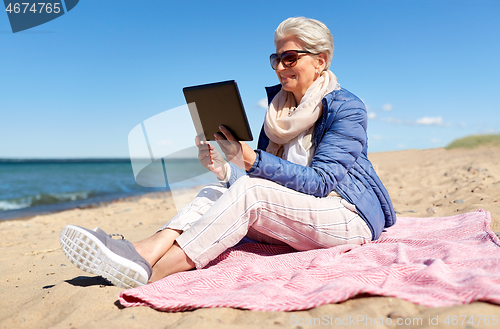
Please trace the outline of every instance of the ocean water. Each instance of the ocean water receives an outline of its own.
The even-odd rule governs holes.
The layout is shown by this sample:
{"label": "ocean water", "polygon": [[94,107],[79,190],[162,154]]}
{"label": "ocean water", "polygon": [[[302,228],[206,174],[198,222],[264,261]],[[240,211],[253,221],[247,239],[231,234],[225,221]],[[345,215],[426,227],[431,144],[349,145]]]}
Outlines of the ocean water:
{"label": "ocean water", "polygon": [[[169,190],[168,181],[174,181],[178,185],[187,187],[203,183],[192,179],[183,183],[186,176],[193,177],[204,172],[204,168],[200,164],[197,159],[180,159],[170,160],[168,164],[167,180],[163,187],[147,187],[139,185],[135,179],[130,159],[68,160],[0,160],[0,220],[30,216],[90,205],[125,197]],[[167,167],[167,163],[163,163],[163,168]]]}

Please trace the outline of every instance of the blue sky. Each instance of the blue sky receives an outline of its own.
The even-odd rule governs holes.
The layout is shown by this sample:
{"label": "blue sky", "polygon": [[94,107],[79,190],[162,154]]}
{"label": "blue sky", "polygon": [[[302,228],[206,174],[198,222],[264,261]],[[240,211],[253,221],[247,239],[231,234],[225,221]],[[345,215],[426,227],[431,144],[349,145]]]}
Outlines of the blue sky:
{"label": "blue sky", "polygon": [[[6,12],[0,14],[0,158],[128,157],[128,134],[138,124],[155,115],[184,104],[182,87],[233,79],[238,83],[254,134],[258,135],[265,111],[260,105],[265,97],[264,87],[279,83],[271,67],[267,57],[274,51],[273,32],[281,21],[292,16],[304,16],[322,20],[334,35],[335,51],[331,67],[341,85],[364,100],[369,112],[368,136],[370,152],[446,146],[452,140],[471,134],[500,133],[500,1],[446,1],[277,1],[194,1],[176,2],[170,1],[82,0],[72,11],[55,20],[23,32],[12,34]],[[179,125],[164,133],[168,141],[176,144],[191,123],[180,120]]]}

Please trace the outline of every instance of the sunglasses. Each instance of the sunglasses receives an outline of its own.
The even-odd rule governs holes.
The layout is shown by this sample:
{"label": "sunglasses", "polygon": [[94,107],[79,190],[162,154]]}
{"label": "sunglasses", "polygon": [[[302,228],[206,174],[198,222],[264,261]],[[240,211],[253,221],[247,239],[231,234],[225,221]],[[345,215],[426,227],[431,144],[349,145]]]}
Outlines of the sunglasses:
{"label": "sunglasses", "polygon": [[283,54],[278,54],[274,53],[270,55],[270,63],[273,70],[276,70],[279,63],[281,62],[285,68],[289,68],[295,66],[299,58],[299,54],[314,54],[308,51],[298,50],[289,50],[282,53]]}

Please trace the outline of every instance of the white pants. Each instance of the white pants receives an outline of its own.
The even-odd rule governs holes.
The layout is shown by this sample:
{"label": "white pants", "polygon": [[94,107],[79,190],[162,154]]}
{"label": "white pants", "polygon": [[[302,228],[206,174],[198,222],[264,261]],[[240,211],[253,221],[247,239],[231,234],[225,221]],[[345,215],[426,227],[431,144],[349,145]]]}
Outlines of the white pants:
{"label": "white pants", "polygon": [[287,244],[299,251],[331,247],[344,244],[363,244],[371,240],[372,234],[366,223],[357,213],[355,207],[339,197],[327,197],[321,198],[301,193],[265,179],[242,176],[228,189],[219,185],[209,185],[202,189],[192,202],[181,209],[162,229],[169,228],[183,231],[176,241],[197,267],[201,268],[227,249],[235,245],[246,236],[257,241],[272,244]]}

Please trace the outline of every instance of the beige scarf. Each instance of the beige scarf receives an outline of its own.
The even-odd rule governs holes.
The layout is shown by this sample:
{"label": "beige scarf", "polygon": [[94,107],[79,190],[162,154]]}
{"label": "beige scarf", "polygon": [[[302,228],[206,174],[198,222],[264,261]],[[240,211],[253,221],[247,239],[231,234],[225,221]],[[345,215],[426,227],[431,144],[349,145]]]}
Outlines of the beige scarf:
{"label": "beige scarf", "polygon": [[[265,117],[264,130],[270,141],[266,151],[267,152],[298,164],[309,165],[309,156],[311,152],[313,127],[322,114],[322,101],[323,97],[334,90],[340,89],[336,76],[329,70],[323,72],[311,85],[303,96],[298,107],[293,93],[282,89],[275,96],[269,106]],[[287,153],[283,154],[285,149],[285,144]]]}

